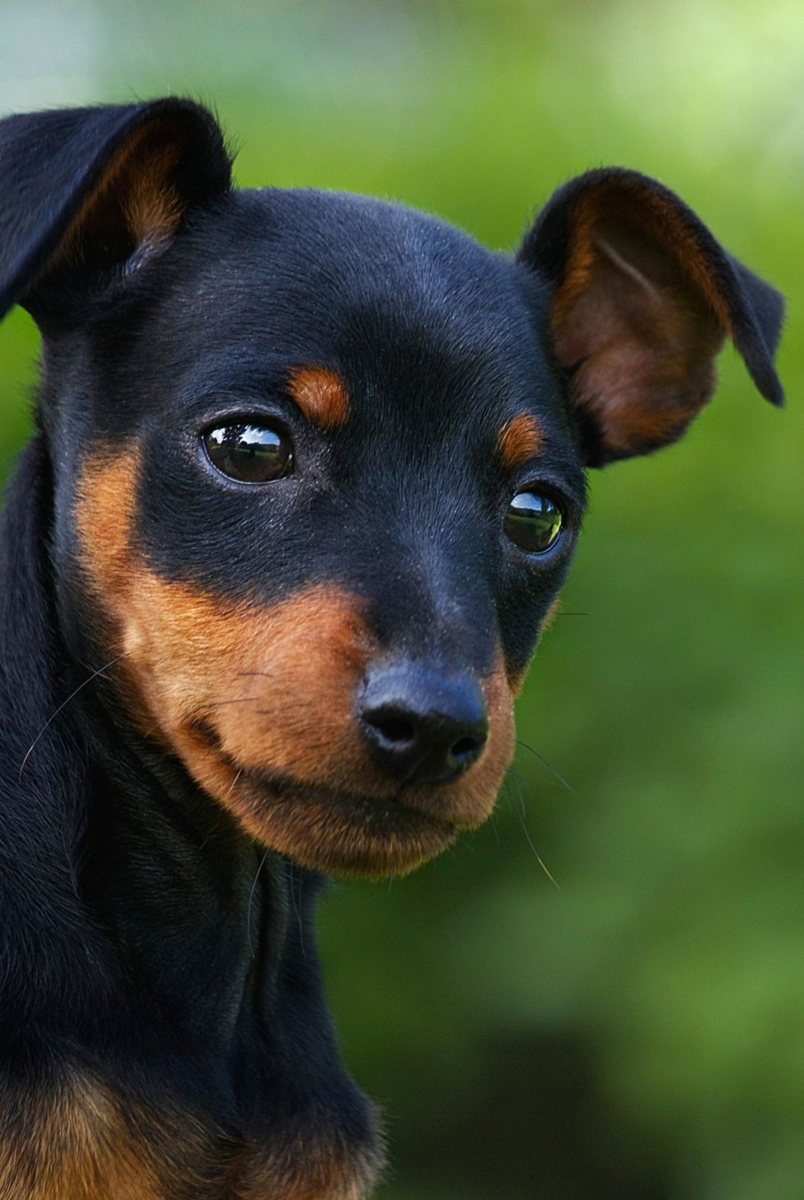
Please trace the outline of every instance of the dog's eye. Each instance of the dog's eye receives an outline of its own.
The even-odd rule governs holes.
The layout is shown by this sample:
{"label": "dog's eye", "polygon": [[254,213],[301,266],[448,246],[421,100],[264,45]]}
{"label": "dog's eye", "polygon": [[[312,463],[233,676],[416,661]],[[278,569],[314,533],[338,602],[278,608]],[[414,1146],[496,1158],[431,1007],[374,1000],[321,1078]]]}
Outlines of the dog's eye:
{"label": "dog's eye", "polygon": [[216,469],[228,477],[242,482],[258,484],[278,479],[289,474],[293,468],[293,453],[289,437],[267,425],[241,423],[213,428],[205,433],[202,440],[209,459]]}
{"label": "dog's eye", "polygon": [[504,523],[505,534],[521,549],[529,553],[543,553],[554,545],[561,531],[563,519],[561,509],[549,496],[535,492],[520,492],[515,495],[507,511]]}

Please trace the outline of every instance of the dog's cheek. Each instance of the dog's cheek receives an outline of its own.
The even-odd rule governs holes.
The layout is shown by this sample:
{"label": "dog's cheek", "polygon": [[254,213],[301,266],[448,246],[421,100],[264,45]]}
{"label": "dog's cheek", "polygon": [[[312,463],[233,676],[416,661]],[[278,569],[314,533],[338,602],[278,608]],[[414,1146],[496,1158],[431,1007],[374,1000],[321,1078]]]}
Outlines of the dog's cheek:
{"label": "dog's cheek", "polygon": [[265,770],[331,788],[346,786],[355,791],[376,793],[385,791],[385,782],[370,762],[354,718],[354,702],[372,652],[372,639],[360,614],[359,600],[333,585],[313,585],[271,609],[253,611],[242,623],[246,653],[237,690],[244,701],[219,705],[214,718],[225,753],[246,769]]}
{"label": "dog's cheek", "polygon": [[332,586],[314,585],[274,606],[236,606],[149,578],[140,593],[153,595],[144,616],[150,613],[148,645],[131,655],[130,671],[139,672],[138,685],[160,725],[200,782],[220,798],[233,804],[233,772],[252,772],[267,776],[290,776],[306,784],[378,795],[391,794],[392,786],[371,764],[354,719],[354,702],[372,647],[354,597]]}
{"label": "dog's cheek", "polygon": [[79,485],[74,518],[82,551],[80,564],[87,587],[105,627],[105,654],[123,656],[115,671],[129,715],[142,731],[182,757],[200,783],[218,796],[230,794],[234,768],[292,775],[314,784],[387,796],[393,787],[370,762],[353,718],[354,699],[374,646],[354,596],[330,584],[314,584],[275,605],[230,601],[181,582],[166,580],[149,569],[132,550],[137,452],[126,448],[120,455],[86,463]]}

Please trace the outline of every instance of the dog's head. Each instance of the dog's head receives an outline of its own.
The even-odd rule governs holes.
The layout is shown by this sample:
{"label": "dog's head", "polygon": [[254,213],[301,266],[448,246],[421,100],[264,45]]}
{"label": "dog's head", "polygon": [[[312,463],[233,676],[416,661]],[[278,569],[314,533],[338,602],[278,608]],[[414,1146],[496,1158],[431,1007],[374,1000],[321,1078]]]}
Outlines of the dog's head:
{"label": "dog's head", "polygon": [[260,842],[317,869],[378,875],[411,869],[488,816],[513,749],[512,701],[569,566],[584,510],[584,468],[652,450],[678,438],[714,390],[714,359],[729,334],[763,395],[778,404],[782,392],[771,361],[782,317],[779,296],[726,254],[699,220],[666,188],[630,170],[598,170],[570,182],[553,197],[513,258],[489,252],[442,222],[383,201],[303,190],[232,190],[228,155],[213,117],[190,101],[15,116],[0,124],[0,311],[19,300],[31,310],[45,335],[41,419],[54,475],[52,551],[61,618],[70,643],[99,663],[119,657],[113,676],[128,721],[172,756]]}

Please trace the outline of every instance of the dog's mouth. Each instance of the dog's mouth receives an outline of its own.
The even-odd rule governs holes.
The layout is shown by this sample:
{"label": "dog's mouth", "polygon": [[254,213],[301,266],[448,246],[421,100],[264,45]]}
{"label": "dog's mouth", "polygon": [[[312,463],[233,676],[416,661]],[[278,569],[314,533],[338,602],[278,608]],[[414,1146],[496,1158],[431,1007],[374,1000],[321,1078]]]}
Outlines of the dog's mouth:
{"label": "dog's mouth", "polygon": [[511,730],[504,724],[496,749],[492,732],[492,751],[469,771],[447,782],[402,784],[372,767],[358,741],[344,737],[318,741],[300,769],[302,753],[286,754],[284,740],[266,744],[265,725],[259,724],[251,737],[246,716],[233,717],[230,705],[216,711],[200,711],[175,723],[168,743],[203,789],[234,816],[253,840],[311,869],[334,875],[355,875],[377,879],[409,872],[446,849],[462,831],[476,827],[490,814],[510,752]]}
{"label": "dog's mouth", "polygon": [[438,854],[453,842],[464,825],[442,813],[436,814],[423,807],[422,788],[383,797],[357,794],[344,789],[315,785],[264,770],[242,769],[229,762],[232,779],[227,800],[248,832],[262,843],[312,869],[334,874],[379,878],[410,872],[423,862]]}

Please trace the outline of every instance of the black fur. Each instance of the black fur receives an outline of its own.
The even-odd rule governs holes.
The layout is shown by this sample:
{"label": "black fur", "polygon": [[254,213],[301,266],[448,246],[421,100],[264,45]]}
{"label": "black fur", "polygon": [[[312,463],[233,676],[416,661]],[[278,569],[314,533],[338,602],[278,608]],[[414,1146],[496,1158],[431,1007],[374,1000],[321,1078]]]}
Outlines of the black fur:
{"label": "black fur", "polygon": [[[584,465],[606,459],[571,404],[550,336],[551,302],[564,273],[575,199],[602,180],[637,181],[672,204],[708,259],[733,321],[736,342],[760,391],[776,404],[782,396],[771,358],[782,318],[778,295],[725,253],[697,218],[661,185],[626,171],[593,172],[561,188],[527,236],[516,261],[493,254],[438,220],[378,200],[309,191],[232,191],[226,149],[211,114],[187,101],[16,116],[0,124],[0,310],[23,302],[45,334],[38,435],[19,461],[2,522],[0,616],[0,918],[0,1147],[21,1136],[16,1098],[70,1062],[101,1076],[133,1113],[168,1095],[208,1133],[212,1180],[205,1191],[166,1182],[164,1196],[223,1197],[232,1148],[255,1140],[282,1156],[299,1128],[312,1146],[328,1136],[376,1158],[374,1118],[338,1061],[314,949],[312,907],[321,877],[256,844],[191,778],[180,761],[134,728],[102,672],[110,654],[85,584],[74,520],[76,488],[89,453],[136,442],[141,451],[136,527],[137,551],[157,576],[272,607],[315,580],[340,585],[365,601],[366,618],[384,652],[485,675],[500,645],[511,676],[523,672],[545,616],[566,575],[584,507]],[[124,196],[103,196],[102,233],[74,226],[117,156],[140,130],[153,127],[175,151],[168,178],[182,217],[166,244],[131,233]],[[198,450],[199,432],[235,411],[288,429],[304,469],[278,487],[255,492],[218,481]],[[512,493],[538,486],[560,501],[566,528],[555,551],[536,559],[510,547],[501,528]],[[312,362],[330,367],[347,383],[351,414],[342,428],[327,433],[303,422],[287,389],[288,371]],[[535,415],[544,436],[538,464],[503,472],[494,448],[503,423],[522,411]],[[196,1168],[179,1135],[164,1153],[177,1178]]]}

